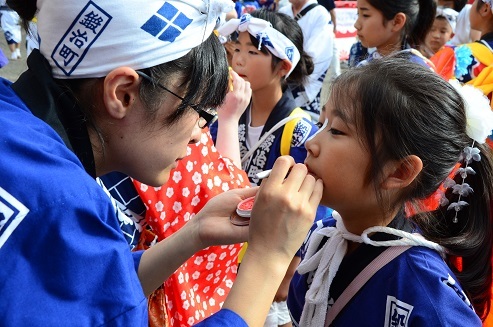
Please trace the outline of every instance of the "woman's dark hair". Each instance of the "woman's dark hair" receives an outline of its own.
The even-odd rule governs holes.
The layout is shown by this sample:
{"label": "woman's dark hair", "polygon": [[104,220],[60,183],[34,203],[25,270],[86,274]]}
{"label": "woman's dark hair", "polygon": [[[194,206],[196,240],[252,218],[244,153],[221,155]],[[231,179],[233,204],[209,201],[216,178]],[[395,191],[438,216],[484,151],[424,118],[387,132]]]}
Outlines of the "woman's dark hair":
{"label": "woman's dark hair", "polygon": [[[295,20],[285,14],[264,9],[252,11],[251,16],[257,18],[262,19],[271,23],[274,29],[285,35],[288,39],[292,41],[300,53],[300,60],[286,80],[287,83],[301,85],[307,77],[313,72],[314,66],[312,59],[303,49],[303,34],[301,28]],[[273,56],[272,65],[273,69],[281,61],[278,57]],[[258,41],[254,36],[250,35],[250,38],[254,46],[258,47]],[[267,54],[269,52],[266,47],[262,46],[260,51]]]}
{"label": "woman's dark hair", "polygon": [[[228,66],[224,48],[213,33],[201,44],[194,48],[186,55],[178,59],[142,70],[157,83],[167,86],[172,82],[184,99],[177,110],[167,118],[164,124],[171,124],[178,120],[186,111],[189,104],[194,104],[201,108],[216,108],[223,102],[227,92],[228,84]],[[98,79],[78,79],[58,80],[59,84],[69,89],[74,95],[78,102],[80,107],[87,119],[88,126],[100,132],[94,118],[97,114],[95,108],[98,104],[93,100],[102,98],[98,95],[102,90],[103,77]],[[140,90],[141,99],[148,110],[148,116],[149,122],[153,119],[164,100],[169,94],[151,82],[142,79]],[[8,5],[18,13],[26,24],[36,15],[36,0],[19,1],[15,0],[8,0]]]}
{"label": "woman's dark hair", "polygon": [[404,13],[407,19],[402,34],[402,40],[406,40],[412,48],[418,49],[424,42],[428,32],[432,26],[435,17],[436,9],[436,4],[435,0],[401,0],[397,1],[393,0],[368,0],[371,6],[382,12],[384,18],[388,21],[394,18],[397,13]]}
{"label": "woman's dark hair", "polygon": [[[367,172],[366,182],[375,188],[383,211],[401,208],[412,203],[418,209],[425,199],[429,199],[450,175],[458,184],[462,184],[461,176],[451,174],[465,148],[472,146],[473,141],[466,133],[466,122],[465,105],[462,98],[452,86],[435,73],[422,66],[396,55],[372,61],[368,65],[346,71],[334,81],[330,101],[354,123],[362,144],[370,154],[371,160]],[[474,193],[463,199],[470,204],[458,212],[458,222],[454,223],[455,211],[443,206],[434,211],[418,213],[410,218],[426,238],[447,248],[447,260],[471,301],[478,315],[484,319],[489,311],[492,280],[492,230],[493,160],[490,146],[475,143],[475,147],[481,150],[481,161],[468,164],[477,174],[468,174],[466,181],[473,189]],[[422,160],[423,168],[412,183],[404,189],[395,203],[386,203],[379,189],[379,182],[383,176],[382,167],[390,160],[404,160],[413,154]],[[458,196],[450,189],[445,193],[450,203],[458,202]],[[457,269],[451,262],[456,257],[462,257],[462,270]]]}
{"label": "woman's dark hair", "polygon": [[[215,34],[211,34],[203,43],[192,49],[189,53],[182,57],[156,66],[141,70],[152,78],[152,82],[141,78],[140,91],[140,98],[147,110],[147,122],[153,121],[164,101],[172,95],[158,86],[158,83],[174,90],[184,98],[176,110],[163,121],[163,126],[171,125],[179,120],[187,110],[193,110],[188,105],[193,104],[200,108],[208,109],[220,106],[224,100],[228,89],[228,79],[229,73],[225,50]],[[103,138],[101,130],[95,123],[98,112],[96,108],[100,105],[93,99],[102,99],[102,96],[98,96],[102,91],[103,78],[97,79],[67,79],[57,81],[62,86],[67,87],[76,99],[87,120],[87,125],[97,131],[101,142]]]}

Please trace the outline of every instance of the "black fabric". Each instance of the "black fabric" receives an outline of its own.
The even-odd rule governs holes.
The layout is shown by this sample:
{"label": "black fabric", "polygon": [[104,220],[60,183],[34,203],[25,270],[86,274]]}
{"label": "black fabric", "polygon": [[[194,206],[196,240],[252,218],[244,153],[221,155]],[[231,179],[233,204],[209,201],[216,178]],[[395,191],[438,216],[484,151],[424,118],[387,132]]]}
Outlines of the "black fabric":
{"label": "black fabric", "polygon": [[27,60],[28,70],[22,74],[16,82],[11,85],[13,89],[23,101],[35,116],[41,119],[51,126],[60,136],[63,140],[68,148],[74,152],[82,163],[87,173],[96,178],[96,172],[94,158],[86,124],[86,118],[80,109],[71,93],[68,89],[61,86],[53,79],[51,72],[51,68],[48,62],[41,54],[38,49],[34,49]]}
{"label": "black fabric", "polygon": [[318,0],[318,4],[322,5],[325,8],[330,12],[332,10],[336,8],[334,0]]}
{"label": "black fabric", "polygon": [[295,21],[297,21],[303,17],[306,13],[315,7],[318,6],[318,3],[314,3],[312,4],[311,4],[302,10],[294,17]]}
{"label": "black fabric", "polygon": [[[289,116],[296,107],[294,100],[289,98],[284,92],[282,96],[271,112],[262,130],[260,138],[280,121],[285,118]],[[251,103],[246,111],[241,115],[239,122],[241,124],[245,124],[245,135],[248,135],[248,129],[247,116],[250,109]],[[284,129],[284,125],[273,133],[278,138],[282,133]]]}
{"label": "black fabric", "polygon": [[493,40],[493,32],[489,33],[487,33],[481,36],[480,40],[489,41]]}
{"label": "black fabric", "polygon": [[[388,247],[378,247],[366,244],[362,244],[351,253],[345,256],[334,278],[329,291],[330,296],[335,302],[342,293],[362,270],[373,260],[384,251]],[[398,214],[388,226],[389,227],[408,232],[413,232],[414,228],[413,227],[402,211],[402,212]],[[380,241],[395,240],[399,237],[384,233],[376,233],[370,237],[373,241]]]}

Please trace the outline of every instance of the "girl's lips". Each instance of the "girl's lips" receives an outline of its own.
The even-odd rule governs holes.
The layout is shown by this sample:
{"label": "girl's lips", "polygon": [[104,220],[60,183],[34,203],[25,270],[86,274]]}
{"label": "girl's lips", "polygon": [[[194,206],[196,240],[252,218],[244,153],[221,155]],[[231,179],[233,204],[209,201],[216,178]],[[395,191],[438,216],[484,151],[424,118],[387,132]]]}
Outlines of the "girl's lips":
{"label": "girl's lips", "polygon": [[316,178],[317,180],[318,178],[318,176],[310,170],[309,166],[305,163],[305,167],[306,166],[308,170],[308,174],[309,174]]}

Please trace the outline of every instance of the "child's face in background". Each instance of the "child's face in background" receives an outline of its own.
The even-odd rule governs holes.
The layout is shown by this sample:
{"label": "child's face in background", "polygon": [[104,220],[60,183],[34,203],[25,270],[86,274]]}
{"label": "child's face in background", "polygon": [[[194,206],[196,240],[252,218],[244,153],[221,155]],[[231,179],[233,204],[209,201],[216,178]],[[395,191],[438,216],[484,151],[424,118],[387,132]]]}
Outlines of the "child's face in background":
{"label": "child's face in background", "polygon": [[396,33],[392,31],[392,22],[385,22],[383,15],[378,9],[370,5],[369,1],[363,0],[357,0],[358,17],[354,25],[357,30],[358,37],[364,47],[369,48],[376,47],[377,49],[381,49],[389,47],[389,45],[393,46],[395,42],[401,43],[398,40],[400,33]]}
{"label": "child's face in background", "polygon": [[372,184],[366,182],[366,176],[370,161],[369,154],[362,144],[354,126],[335,106],[331,96],[326,106],[326,123],[312,139],[306,142],[305,146],[309,152],[305,161],[310,173],[323,180],[324,188],[321,204],[326,205],[340,212],[343,217],[348,217],[362,214],[367,210],[373,210],[377,202]]}
{"label": "child's face in background", "polygon": [[435,53],[449,41],[453,35],[452,28],[448,22],[444,17],[436,17],[433,24],[425,39],[425,45],[429,48]]}
{"label": "child's face in background", "polygon": [[277,70],[272,70],[272,55],[263,53],[255,46],[252,44],[249,32],[240,32],[237,41],[235,42],[232,60],[232,68],[242,78],[250,82],[251,88],[253,92],[267,86],[278,85],[281,87],[280,79],[277,75]]}

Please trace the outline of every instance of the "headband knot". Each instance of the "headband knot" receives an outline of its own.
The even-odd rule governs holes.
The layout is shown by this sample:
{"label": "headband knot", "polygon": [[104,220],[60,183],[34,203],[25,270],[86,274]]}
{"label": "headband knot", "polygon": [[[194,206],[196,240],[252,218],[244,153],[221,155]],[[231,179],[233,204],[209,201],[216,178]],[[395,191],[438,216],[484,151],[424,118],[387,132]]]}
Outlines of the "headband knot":
{"label": "headband knot", "polygon": [[228,36],[235,32],[247,32],[251,35],[256,38],[259,44],[257,49],[261,50],[261,46],[265,46],[274,56],[282,60],[286,60],[292,63],[291,68],[286,77],[293,71],[300,59],[300,53],[292,41],[279,31],[272,27],[271,23],[262,19],[253,17],[249,14],[244,14],[238,19],[232,19],[217,29],[220,36],[220,40],[224,43],[227,39]]}

